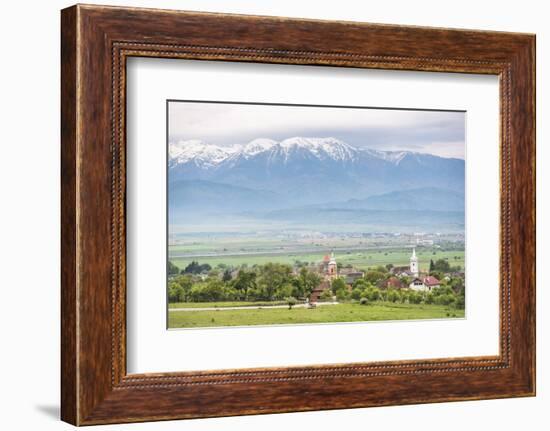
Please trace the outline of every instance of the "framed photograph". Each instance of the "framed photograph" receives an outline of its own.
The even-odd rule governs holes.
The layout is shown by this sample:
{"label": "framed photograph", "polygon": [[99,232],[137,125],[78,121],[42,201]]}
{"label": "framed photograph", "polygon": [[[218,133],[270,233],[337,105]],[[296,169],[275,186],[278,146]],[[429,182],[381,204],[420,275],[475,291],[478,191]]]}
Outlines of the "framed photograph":
{"label": "framed photograph", "polygon": [[528,396],[535,395],[535,39],[534,35],[81,5],[62,10],[62,400],[61,419],[76,425],[83,425]]}

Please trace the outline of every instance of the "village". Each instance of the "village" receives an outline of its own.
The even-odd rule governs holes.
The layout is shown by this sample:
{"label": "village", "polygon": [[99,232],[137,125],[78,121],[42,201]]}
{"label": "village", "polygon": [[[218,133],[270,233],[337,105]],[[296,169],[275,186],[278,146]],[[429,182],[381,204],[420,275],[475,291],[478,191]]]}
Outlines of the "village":
{"label": "village", "polygon": [[327,253],[320,261],[309,263],[298,262],[293,265],[274,263],[234,268],[220,266],[214,267],[194,261],[181,270],[171,264],[168,288],[168,300],[180,311],[197,308],[196,303],[213,304],[220,309],[226,306],[265,308],[287,306],[291,309],[300,307],[314,309],[321,305],[335,305],[346,303],[366,305],[376,303],[439,304],[464,310],[465,303],[464,268],[453,266],[445,259],[430,260],[426,270],[422,270],[414,245],[407,266],[388,265],[359,269],[350,264],[341,263],[334,252]]}
{"label": "village", "polygon": [[[385,268],[389,271],[389,276],[377,281],[377,287],[381,289],[386,289],[390,288],[397,289],[408,289],[425,292],[441,286],[441,282],[435,277],[426,273],[420,273],[418,265],[418,260],[414,247],[410,260],[410,265],[407,267],[393,267]],[[323,280],[312,292],[308,300],[313,304],[319,301],[324,292],[331,289],[333,282],[338,279],[343,280],[348,290],[351,292],[355,283],[360,280],[364,280],[365,272],[351,267],[343,268],[339,269],[333,252],[329,255],[325,255],[322,262],[319,266],[318,273],[323,275]],[[411,278],[410,283],[407,283],[406,277]]]}

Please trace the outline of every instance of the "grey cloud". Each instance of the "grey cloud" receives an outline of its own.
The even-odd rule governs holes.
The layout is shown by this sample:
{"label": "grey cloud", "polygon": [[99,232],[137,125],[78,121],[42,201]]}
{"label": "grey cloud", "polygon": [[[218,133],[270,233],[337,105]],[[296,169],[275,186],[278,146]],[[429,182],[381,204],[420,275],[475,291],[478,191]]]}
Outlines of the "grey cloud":
{"label": "grey cloud", "polygon": [[396,110],[317,107],[230,104],[175,102],[170,104],[170,140],[199,139],[222,146],[229,145],[242,144],[259,137],[281,140],[294,136],[323,137],[331,136],[342,140],[354,146],[386,150],[408,150],[435,154],[446,157],[464,157],[465,137],[465,112],[439,111]]}

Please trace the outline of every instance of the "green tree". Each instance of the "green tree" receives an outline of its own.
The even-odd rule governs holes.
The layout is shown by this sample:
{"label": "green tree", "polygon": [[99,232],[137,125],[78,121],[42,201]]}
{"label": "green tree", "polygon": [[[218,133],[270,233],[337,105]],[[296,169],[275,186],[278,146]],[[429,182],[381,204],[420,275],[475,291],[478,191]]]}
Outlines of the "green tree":
{"label": "green tree", "polygon": [[449,286],[440,286],[442,287],[432,289],[432,293],[437,297],[437,296],[448,295],[453,295],[453,289]]}
{"label": "green tree", "polygon": [[241,299],[240,296],[240,292],[233,288],[231,284],[224,284],[223,289],[223,293],[222,300],[227,301],[232,301]]}
{"label": "green tree", "polygon": [[380,265],[375,268],[375,271],[380,272],[384,274],[386,274],[389,270],[390,269],[385,266]]}
{"label": "green tree", "polygon": [[225,269],[223,273],[222,280],[222,281],[227,282],[231,281],[232,277],[231,270],[229,269]]}
{"label": "green tree", "polygon": [[455,277],[451,279],[449,284],[453,290],[457,295],[463,295],[465,290],[464,286],[464,282],[462,278],[458,277]]}
{"label": "green tree", "polygon": [[281,299],[291,297],[294,289],[294,286],[290,283],[285,283],[278,287],[275,293],[275,298],[277,299]]}
{"label": "green tree", "polygon": [[347,290],[347,286],[343,279],[341,278],[336,278],[332,280],[331,287],[332,291],[336,296],[338,291],[343,289],[346,290]]}
{"label": "green tree", "polygon": [[233,283],[233,287],[240,295],[241,299],[248,299],[249,291],[257,288],[257,275],[255,271],[249,271],[241,269],[238,273]]}
{"label": "green tree", "polygon": [[429,272],[430,273],[434,271],[434,263],[433,259],[430,259]]}
{"label": "green tree", "polygon": [[167,268],[168,272],[168,275],[175,275],[179,274],[180,270],[177,266],[170,261],[168,259],[168,264]]}
{"label": "green tree", "polygon": [[205,287],[205,283],[201,282],[199,283],[195,283],[192,287],[191,291],[189,293],[189,300],[192,302],[197,302],[206,301],[204,291]]}
{"label": "green tree", "polygon": [[372,284],[376,284],[380,281],[385,279],[386,277],[386,273],[381,271],[374,270],[370,270],[364,275],[365,280]]}
{"label": "green tree", "polygon": [[191,263],[187,265],[185,269],[181,272],[191,274],[198,274],[209,271],[213,268],[207,263],[203,264],[199,264],[198,261],[192,261]]}
{"label": "green tree", "polygon": [[438,259],[434,264],[432,271],[437,271],[445,273],[450,271],[450,266],[449,262],[445,259]]}
{"label": "green tree", "polygon": [[259,283],[265,300],[273,300],[276,292],[282,285],[291,282],[291,267],[288,265],[270,262],[264,265],[260,269],[260,278]]}
{"label": "green tree", "polygon": [[299,272],[297,279],[298,283],[297,284],[298,290],[296,293],[301,297],[306,297],[310,296],[313,290],[318,287],[321,282],[321,278],[317,273],[312,272],[305,267],[302,267]]}
{"label": "green tree", "polygon": [[180,302],[183,291],[182,287],[177,283],[175,282],[170,282],[168,285],[168,301],[169,303],[173,303]]}
{"label": "green tree", "polygon": [[219,301],[224,299],[224,283],[220,280],[216,278],[212,278],[207,281],[204,291],[203,289],[204,300],[209,301]]}
{"label": "green tree", "polygon": [[189,294],[189,298],[194,302],[208,302],[225,300],[225,294],[226,296],[225,287],[226,287],[222,281],[217,278],[210,278],[205,282],[203,282],[194,284]]}
{"label": "green tree", "polygon": [[178,301],[181,302],[187,302],[189,294],[193,285],[193,283],[192,278],[188,275],[178,275],[174,280],[181,288],[180,295]]}

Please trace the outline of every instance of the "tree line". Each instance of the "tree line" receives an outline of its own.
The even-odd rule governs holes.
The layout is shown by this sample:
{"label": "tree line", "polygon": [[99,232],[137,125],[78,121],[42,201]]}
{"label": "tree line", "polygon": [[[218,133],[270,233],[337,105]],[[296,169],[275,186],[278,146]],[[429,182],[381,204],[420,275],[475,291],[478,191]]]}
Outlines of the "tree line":
{"label": "tree line", "polygon": [[172,278],[168,285],[169,302],[237,301],[268,301],[283,300],[290,297],[300,299],[309,297],[314,288],[320,284],[322,277],[306,268],[301,268],[297,274],[293,274],[291,265],[275,263],[268,263],[249,269],[239,269],[234,278],[228,268],[220,276],[220,272],[212,272],[203,280],[185,272]]}
{"label": "tree line", "polygon": [[[276,263],[267,263],[263,265],[256,265],[252,268],[242,267],[234,272],[229,268],[210,269],[208,275],[203,278],[198,271],[204,266],[194,261],[182,271],[174,272],[168,284],[168,298],[170,303],[183,302],[244,301],[284,301],[290,304],[305,300],[322,281],[322,276],[303,265],[295,274],[291,265]],[[352,301],[364,304],[379,301],[398,303],[435,304],[452,306],[464,309],[465,295],[463,280],[458,277],[452,278],[448,281],[442,281],[442,286],[429,292],[420,292],[403,289],[381,289],[377,284],[391,276],[389,272],[391,265],[374,268],[366,272],[363,277],[355,281],[352,286],[348,286],[342,278],[333,279],[331,286],[321,294],[320,301],[331,301],[335,298],[341,302]],[[411,280],[401,280],[407,285]]]}

